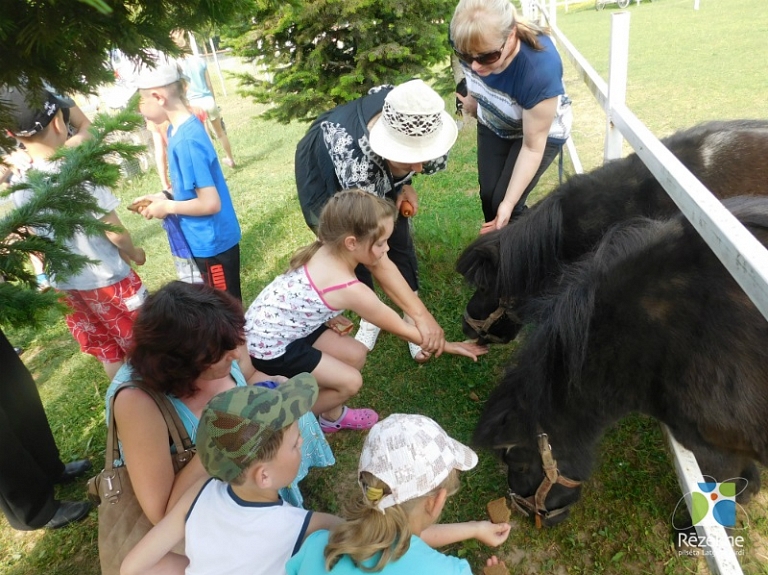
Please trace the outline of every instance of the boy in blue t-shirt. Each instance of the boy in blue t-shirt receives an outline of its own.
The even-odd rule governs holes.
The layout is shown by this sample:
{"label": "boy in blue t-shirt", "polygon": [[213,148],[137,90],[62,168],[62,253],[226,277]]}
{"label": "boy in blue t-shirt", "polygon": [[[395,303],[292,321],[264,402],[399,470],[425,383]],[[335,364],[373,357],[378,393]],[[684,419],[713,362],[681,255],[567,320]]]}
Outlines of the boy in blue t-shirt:
{"label": "boy in blue t-shirt", "polygon": [[179,68],[175,62],[160,54],[154,68],[144,67],[137,73],[136,84],[140,94],[139,110],[145,118],[157,124],[170,120],[167,154],[173,194],[155,194],[137,198],[133,203],[146,219],[161,218],[174,214],[178,216],[181,229],[204,280],[209,285],[224,290],[241,300],[239,244],[241,233],[228,188],[216,153],[202,123],[189,111]]}

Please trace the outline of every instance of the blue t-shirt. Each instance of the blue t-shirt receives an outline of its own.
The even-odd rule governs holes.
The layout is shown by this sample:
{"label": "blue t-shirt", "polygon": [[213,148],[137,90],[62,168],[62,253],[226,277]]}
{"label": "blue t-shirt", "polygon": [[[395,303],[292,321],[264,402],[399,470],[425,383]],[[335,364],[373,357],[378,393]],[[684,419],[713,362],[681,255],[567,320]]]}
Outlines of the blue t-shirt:
{"label": "blue t-shirt", "polygon": [[543,49],[539,52],[521,40],[520,50],[508,67],[499,73],[481,76],[472,71],[470,67],[462,63],[466,78],[468,91],[478,101],[478,121],[490,129],[498,136],[505,139],[523,138],[523,124],[522,115],[524,110],[529,110],[541,102],[554,97],[558,97],[558,106],[549,134],[549,142],[564,143],[569,135],[572,122],[571,102],[566,94],[562,78],[563,74],[562,61],[550,37],[540,34],[537,38]]}
{"label": "blue t-shirt", "polygon": [[169,128],[167,153],[174,200],[183,201],[198,198],[196,189],[213,186],[219,194],[221,205],[220,211],[214,215],[198,216],[179,215],[181,226],[193,256],[202,258],[216,256],[235,246],[240,241],[241,232],[226,182],[217,155],[203,124],[195,116],[191,116],[173,131],[173,127]]}
{"label": "blue t-shirt", "polygon": [[[386,565],[382,571],[376,573],[383,575],[412,575],[420,573],[447,575],[473,575],[467,561],[456,557],[445,555],[431,548],[415,535],[411,537],[409,550],[399,559]],[[329,540],[329,531],[321,530],[312,534],[305,540],[300,549],[286,564],[287,575],[324,575],[328,573],[335,575],[355,575],[368,573],[357,568],[349,556],[342,556],[329,573],[325,569],[324,550]],[[376,557],[364,563],[368,568],[376,564]]]}

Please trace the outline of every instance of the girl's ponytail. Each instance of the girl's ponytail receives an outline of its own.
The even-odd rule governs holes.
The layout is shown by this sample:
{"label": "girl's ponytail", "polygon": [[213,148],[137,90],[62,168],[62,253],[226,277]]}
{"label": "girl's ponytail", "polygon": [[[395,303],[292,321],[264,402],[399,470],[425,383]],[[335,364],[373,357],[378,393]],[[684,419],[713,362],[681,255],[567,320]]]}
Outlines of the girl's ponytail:
{"label": "girl's ponytail", "polygon": [[[330,571],[343,555],[348,555],[357,567],[372,572],[380,571],[388,564],[399,559],[408,551],[412,534],[409,524],[410,515],[419,507],[423,499],[445,488],[449,496],[458,491],[459,481],[459,472],[454,468],[437,488],[422,496],[388,507],[383,511],[377,507],[380,500],[391,493],[390,486],[367,471],[361,471],[359,482],[363,492],[345,508],[346,522],[336,527],[331,533],[324,552],[326,570]],[[381,555],[373,566],[362,566],[363,562],[377,555]]]}
{"label": "girl's ponytail", "polygon": [[368,472],[362,472],[360,482],[364,491],[346,507],[346,522],[336,527],[331,533],[324,553],[326,570],[330,571],[339,559],[348,554],[358,568],[368,559],[380,553],[381,555],[374,567],[367,567],[366,571],[381,571],[387,564],[400,558],[409,549],[411,533],[408,515],[413,507],[413,500],[400,505],[395,505],[382,511],[375,506],[383,496],[390,493],[389,486]]}
{"label": "girl's ponytail", "polygon": [[292,256],[289,265],[289,270],[294,270],[299,268],[306,264],[319,249],[324,244],[318,239],[313,242],[313,243],[298,249]]}

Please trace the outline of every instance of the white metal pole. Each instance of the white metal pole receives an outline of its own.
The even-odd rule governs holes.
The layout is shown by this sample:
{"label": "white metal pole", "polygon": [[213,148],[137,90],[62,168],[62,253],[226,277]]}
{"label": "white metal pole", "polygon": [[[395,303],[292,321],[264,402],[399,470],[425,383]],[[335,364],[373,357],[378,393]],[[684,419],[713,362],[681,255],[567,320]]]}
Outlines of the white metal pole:
{"label": "white metal pole", "polygon": [[190,46],[192,50],[193,55],[198,56],[199,56],[199,50],[194,34],[190,31],[188,34],[190,42]]}
{"label": "white metal pole", "polygon": [[699,10],[700,1],[698,0],[694,0],[694,10]]}
{"label": "white metal pole", "polygon": [[215,64],[217,72],[220,82],[221,86],[224,96],[228,95],[227,94],[223,76],[221,70],[217,54],[213,42],[213,38],[209,38],[209,41]]}
{"label": "white metal pole", "polygon": [[614,125],[612,120],[613,108],[619,105],[624,106],[626,98],[627,71],[628,63],[630,13],[622,11],[612,14],[609,60],[609,69],[606,117],[607,121],[604,154],[605,161],[621,157],[623,138],[620,132]]}

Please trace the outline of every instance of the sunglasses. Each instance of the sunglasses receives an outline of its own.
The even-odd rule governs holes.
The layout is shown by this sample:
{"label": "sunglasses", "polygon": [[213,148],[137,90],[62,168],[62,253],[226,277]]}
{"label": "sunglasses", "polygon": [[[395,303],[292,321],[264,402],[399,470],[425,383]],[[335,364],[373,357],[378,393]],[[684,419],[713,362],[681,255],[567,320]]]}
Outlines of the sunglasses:
{"label": "sunglasses", "polygon": [[471,66],[472,62],[476,62],[482,66],[489,65],[497,62],[501,58],[506,42],[506,40],[498,50],[481,54],[475,56],[458,51],[454,46],[453,50],[457,57],[462,61]]}

